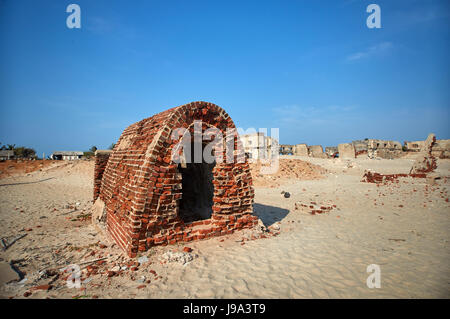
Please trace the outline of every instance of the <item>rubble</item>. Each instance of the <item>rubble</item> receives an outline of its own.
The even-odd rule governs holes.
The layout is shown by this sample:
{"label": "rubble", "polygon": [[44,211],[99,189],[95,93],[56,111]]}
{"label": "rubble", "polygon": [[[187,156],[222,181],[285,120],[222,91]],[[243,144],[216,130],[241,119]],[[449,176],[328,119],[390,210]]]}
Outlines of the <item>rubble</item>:
{"label": "rubble", "polygon": [[188,253],[192,252],[192,248],[188,247],[184,247],[183,250],[183,251]]}
{"label": "rubble", "polygon": [[161,260],[161,261],[165,262],[174,263],[178,263],[184,266],[185,265],[194,260],[194,258],[196,258],[199,256],[196,254],[185,252],[176,252],[168,251],[162,255]]}
{"label": "rubble", "polygon": [[410,174],[423,173],[428,173],[434,171],[437,167],[436,159],[432,153],[433,146],[436,141],[435,135],[431,133],[425,141],[423,151],[421,151],[418,159],[414,163],[410,171]]}
{"label": "rubble", "polygon": [[280,185],[288,180],[296,179],[297,180],[310,180],[323,178],[325,173],[328,171],[322,167],[305,161],[294,159],[279,159],[279,166],[277,172],[273,174],[259,174],[262,163],[251,163],[250,165],[253,182],[253,185],[258,186],[266,186],[275,187]]}
{"label": "rubble", "polygon": [[147,263],[149,261],[147,256],[142,256],[138,258],[137,261],[141,264]]}
{"label": "rubble", "polygon": [[39,290],[50,291],[48,290],[52,289],[53,286],[51,285],[47,285],[49,284],[45,285],[35,286],[31,288],[32,292],[34,290]]}
{"label": "rubble", "polygon": [[390,182],[394,182],[398,183],[398,177],[426,178],[428,183],[435,184],[435,180],[440,178],[436,175],[431,175],[428,179],[427,177],[429,173],[433,172],[437,168],[437,164],[436,159],[432,154],[432,149],[436,139],[434,134],[430,134],[424,144],[424,150],[416,160],[410,170],[409,174],[382,174],[366,170],[361,181],[362,182],[382,184],[383,183],[385,184]]}
{"label": "rubble", "polygon": [[334,209],[337,209],[337,206],[334,204],[328,204],[330,203],[324,204],[318,204],[315,202],[311,201],[309,202],[311,203],[307,204],[300,202],[296,202],[294,205],[295,210],[297,210],[308,213],[312,215],[320,214],[330,212]]}
{"label": "rubble", "polygon": [[412,174],[382,174],[374,172],[367,170],[365,170],[363,177],[361,181],[361,182],[372,183],[381,184],[385,184],[390,182],[394,182],[399,183],[398,178],[401,177],[423,178],[426,178],[426,174],[422,173]]}

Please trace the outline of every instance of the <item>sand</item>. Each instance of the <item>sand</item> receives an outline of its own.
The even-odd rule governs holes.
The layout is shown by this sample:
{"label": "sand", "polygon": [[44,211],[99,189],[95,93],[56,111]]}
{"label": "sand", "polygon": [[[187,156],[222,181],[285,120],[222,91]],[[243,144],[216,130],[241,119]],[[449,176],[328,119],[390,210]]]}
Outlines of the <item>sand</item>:
{"label": "sand", "polygon": [[271,164],[270,162],[266,163],[257,162],[249,164],[252,172],[253,185],[257,187],[265,186],[272,188],[285,184],[290,180],[310,180],[323,178],[323,174],[327,171],[322,167],[306,161],[286,158],[281,158],[278,162],[278,168],[275,173],[268,174],[263,172],[262,168]]}
{"label": "sand", "polygon": [[[149,259],[130,271],[136,259],[131,260],[91,224],[86,216],[92,204],[93,162],[85,161],[56,164],[34,172],[0,179],[0,236],[10,238],[20,234],[28,234],[0,254],[1,262],[11,262],[24,273],[25,282],[11,282],[0,287],[0,295],[4,298],[296,298],[450,298],[449,195],[450,160],[438,160],[437,174],[441,177],[434,186],[428,185],[425,179],[400,178],[398,183],[379,185],[361,182],[364,170],[369,169],[381,173],[408,173],[414,159],[372,160],[362,157],[352,160],[300,158],[308,163],[321,166],[318,176],[314,167],[301,162],[296,163],[303,167],[312,167],[314,178],[281,178],[276,180],[276,185],[255,186],[255,212],[274,235],[252,240],[252,233],[248,231],[192,243],[157,248],[143,254]],[[99,274],[93,275],[79,289],[67,287],[64,280],[40,270],[61,268],[65,265],[98,259],[106,257],[104,265],[97,265]],[[370,263],[379,265],[381,272],[381,288],[367,288],[367,267]],[[182,254],[194,259],[184,265],[176,262],[162,262],[164,254],[170,251],[182,252],[185,246],[192,248],[192,252]],[[296,203],[332,207],[327,213],[311,215],[308,209],[295,209]],[[127,269],[112,277],[108,277],[107,272],[118,265]],[[50,290],[33,290],[37,285],[52,285]],[[291,193],[289,198],[284,198],[283,191]],[[88,278],[84,268],[82,278]]]}

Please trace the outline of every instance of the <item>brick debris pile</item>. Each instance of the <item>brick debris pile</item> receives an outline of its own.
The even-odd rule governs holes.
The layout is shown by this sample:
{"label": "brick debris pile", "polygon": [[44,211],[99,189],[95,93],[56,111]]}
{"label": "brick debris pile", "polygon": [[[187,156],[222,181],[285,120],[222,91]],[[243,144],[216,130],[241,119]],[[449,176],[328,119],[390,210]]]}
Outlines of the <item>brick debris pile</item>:
{"label": "brick debris pile", "polygon": [[276,187],[287,180],[297,179],[300,180],[310,180],[322,178],[326,171],[323,167],[304,161],[296,159],[279,159],[279,163],[278,170],[273,174],[261,174],[261,167],[269,165],[270,164],[263,164],[259,162],[250,164],[251,171],[252,173],[254,186],[265,186]]}

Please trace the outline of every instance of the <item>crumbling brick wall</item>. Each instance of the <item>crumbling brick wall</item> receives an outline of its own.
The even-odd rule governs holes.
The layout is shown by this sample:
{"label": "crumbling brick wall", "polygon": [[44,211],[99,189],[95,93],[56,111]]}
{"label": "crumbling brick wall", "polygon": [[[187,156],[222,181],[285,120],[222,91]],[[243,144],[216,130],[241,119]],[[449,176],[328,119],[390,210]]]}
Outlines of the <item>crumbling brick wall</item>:
{"label": "crumbling brick wall", "polygon": [[450,140],[448,139],[444,140],[436,140],[435,144],[433,146],[432,151],[432,155],[438,158],[444,159],[445,158],[450,158]]}
{"label": "crumbling brick wall", "polygon": [[405,148],[407,152],[419,152],[424,150],[425,142],[426,141],[416,141],[408,142],[410,141],[405,141],[404,144],[404,148]]}
{"label": "crumbling brick wall", "polygon": [[369,139],[366,139],[362,140],[356,140],[352,141],[352,143],[355,149],[355,152],[358,154],[363,154],[367,153],[368,149],[368,145]]}
{"label": "crumbling brick wall", "polygon": [[94,182],[93,197],[94,201],[97,199],[100,193],[100,189],[103,175],[105,169],[110,155],[112,151],[108,150],[97,150],[95,153],[95,159],[94,178]]}
{"label": "crumbling brick wall", "polygon": [[308,157],[306,156],[310,155],[308,153],[308,146],[305,144],[297,144],[293,146],[293,155],[300,156]]}
{"label": "crumbling brick wall", "polygon": [[313,146],[308,146],[309,155],[310,157],[321,158],[327,158],[327,156],[323,151],[323,149],[321,145],[311,145]]}
{"label": "crumbling brick wall", "polygon": [[[130,257],[135,257],[138,251],[144,251],[155,245],[173,244],[182,241],[197,240],[231,233],[236,230],[257,226],[258,219],[253,214],[253,202],[254,194],[250,169],[247,161],[240,163],[217,163],[212,170],[213,199],[211,218],[188,223],[183,220],[180,214],[180,202],[183,196],[182,184],[183,180],[179,165],[173,162],[171,156],[172,150],[178,141],[172,140],[171,135],[174,129],[182,127],[189,129],[195,120],[203,121],[203,131],[209,126],[213,126],[220,130],[225,138],[227,128],[235,128],[233,121],[225,111],[212,103],[202,102],[195,102],[170,109],[134,124],[124,130],[108,160],[103,176],[98,200],[104,202],[106,217],[106,231]],[[234,156],[240,156],[240,139],[236,136]]]}
{"label": "crumbling brick wall", "polygon": [[430,133],[424,143],[424,149],[420,152],[411,169],[409,174],[428,173],[433,172],[437,167],[437,162],[435,157],[432,152],[433,148],[436,143],[436,138],[434,134]]}
{"label": "crumbling brick wall", "polygon": [[389,141],[373,139],[368,139],[368,158],[375,158],[394,159],[403,156],[402,146],[400,142],[394,141]]}
{"label": "crumbling brick wall", "polygon": [[355,148],[353,144],[351,143],[343,143],[338,145],[339,158],[355,158],[356,156]]}

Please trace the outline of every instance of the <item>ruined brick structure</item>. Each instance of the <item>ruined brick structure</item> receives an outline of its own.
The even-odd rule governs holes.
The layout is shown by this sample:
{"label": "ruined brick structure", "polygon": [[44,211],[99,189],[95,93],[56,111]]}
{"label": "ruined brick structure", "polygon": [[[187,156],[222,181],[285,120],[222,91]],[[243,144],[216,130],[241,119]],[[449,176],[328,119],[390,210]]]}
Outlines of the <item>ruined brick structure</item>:
{"label": "ruined brick structure", "polygon": [[[450,140],[439,140],[435,139],[437,140],[433,143],[431,153],[434,157],[443,159],[446,158],[450,158]],[[427,146],[426,141],[412,141],[414,142],[404,141],[404,147],[407,152],[427,152]]]}
{"label": "ruined brick structure", "polygon": [[357,154],[367,154],[368,150],[368,145],[369,139],[365,139],[363,140],[355,140],[351,142],[353,145]]}
{"label": "ruined brick structure", "polygon": [[450,140],[448,139],[444,140],[436,140],[432,148],[432,155],[438,158],[444,159],[445,158],[450,158]]}
{"label": "ruined brick structure", "polygon": [[308,157],[308,146],[305,144],[297,144],[293,146],[293,155],[300,156]]}
{"label": "ruined brick structure", "polygon": [[424,143],[424,150],[419,155],[413,164],[410,170],[409,174],[382,174],[366,170],[361,181],[369,183],[385,184],[390,182],[394,182],[399,183],[398,177],[426,178],[427,178],[427,183],[434,185],[436,179],[440,178],[432,173],[437,167],[436,158],[432,154],[432,149],[436,142],[436,137],[432,132]]}
{"label": "ruined brick structure", "polygon": [[[192,131],[194,120],[201,120],[203,133],[208,127],[215,127],[220,130],[225,138],[227,129],[235,127],[233,121],[225,111],[216,105],[205,102],[195,102],[170,109],[129,126],[122,134],[111,154],[97,161],[95,177],[101,176],[101,184],[99,192],[94,191],[94,197],[98,195],[93,210],[93,218],[118,244],[129,256],[134,257],[138,251],[145,251],[155,245],[165,245],[229,234],[236,230],[257,226],[258,218],[253,215],[253,202],[254,194],[250,169],[247,161],[241,162],[188,163],[184,166],[174,163],[171,158],[172,150],[178,141],[171,138],[173,130],[182,127]],[[238,156],[241,149],[239,137],[235,136],[233,156]],[[108,157],[106,166],[101,173],[105,158]]]}
{"label": "ruined brick structure", "polygon": [[401,157],[403,155],[402,146],[400,142],[394,141],[389,141],[374,139],[368,139],[368,158],[376,158],[393,159]]}
{"label": "ruined brick structure", "polygon": [[112,151],[106,150],[97,150],[95,153],[95,159],[94,180],[94,190],[93,195],[94,201],[97,199],[100,193],[100,189],[104,170],[105,170],[109,157]]}
{"label": "ruined brick structure", "polygon": [[437,162],[435,157],[432,151],[436,143],[436,136],[431,132],[424,143],[423,151],[421,151],[418,157],[415,161],[410,171],[411,174],[416,173],[429,173],[433,171],[437,168]]}
{"label": "ruined brick structure", "polygon": [[313,146],[308,146],[309,155],[310,157],[319,158],[327,158],[327,156],[323,151],[323,149],[321,145],[311,145]]}
{"label": "ruined brick structure", "polygon": [[356,156],[355,148],[353,144],[351,143],[343,143],[338,145],[339,158],[355,158]]}

